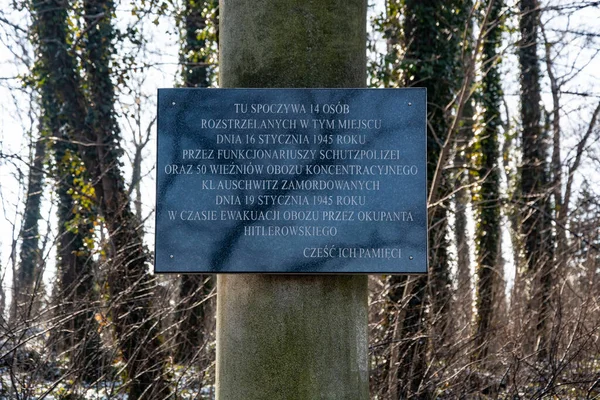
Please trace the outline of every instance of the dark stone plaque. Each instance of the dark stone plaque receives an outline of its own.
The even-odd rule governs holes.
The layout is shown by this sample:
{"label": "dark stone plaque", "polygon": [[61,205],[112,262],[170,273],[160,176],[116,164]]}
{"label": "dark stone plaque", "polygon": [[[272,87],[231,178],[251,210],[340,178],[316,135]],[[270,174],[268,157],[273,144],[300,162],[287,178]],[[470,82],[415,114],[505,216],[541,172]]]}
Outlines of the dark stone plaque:
{"label": "dark stone plaque", "polygon": [[425,273],[427,268],[426,149],[426,89],[160,89],[158,95],[158,144],[155,252],[155,273],[193,272],[214,273],[254,272],[259,273]]}

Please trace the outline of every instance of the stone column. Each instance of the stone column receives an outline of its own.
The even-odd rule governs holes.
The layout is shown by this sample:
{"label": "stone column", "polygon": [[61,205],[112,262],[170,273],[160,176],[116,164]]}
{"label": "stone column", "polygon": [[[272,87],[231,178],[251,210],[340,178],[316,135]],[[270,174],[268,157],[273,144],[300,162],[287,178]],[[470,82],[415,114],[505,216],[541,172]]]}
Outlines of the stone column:
{"label": "stone column", "polygon": [[[216,368],[217,400],[259,400],[368,399],[367,276],[306,275],[244,275],[218,275],[217,326],[217,363]],[[220,0],[220,86],[226,88],[323,88],[364,87],[366,83],[366,0]]]}

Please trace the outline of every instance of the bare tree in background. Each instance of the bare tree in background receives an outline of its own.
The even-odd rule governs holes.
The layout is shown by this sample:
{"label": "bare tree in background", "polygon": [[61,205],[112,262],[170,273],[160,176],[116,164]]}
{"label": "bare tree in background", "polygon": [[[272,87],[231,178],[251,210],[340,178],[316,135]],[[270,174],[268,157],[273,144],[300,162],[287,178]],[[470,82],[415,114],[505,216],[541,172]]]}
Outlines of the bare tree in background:
{"label": "bare tree in background", "polygon": [[45,141],[41,136],[37,140],[32,138],[34,150],[29,168],[23,223],[20,235],[21,239],[20,260],[18,272],[13,290],[14,296],[11,309],[11,319],[14,323],[18,320],[27,320],[31,314],[36,294],[36,283],[40,277],[41,256],[39,246],[39,226],[41,215],[41,203],[44,175]]}
{"label": "bare tree in background", "polygon": [[169,392],[163,374],[165,359],[157,329],[157,324],[149,313],[154,283],[147,272],[148,255],[137,221],[129,209],[129,202],[120,171],[120,142],[118,126],[114,116],[114,91],[110,73],[110,61],[114,31],[111,22],[114,6],[113,2],[95,1],[83,2],[86,15],[86,56],[89,61],[85,66],[88,99],[82,88],[82,82],[73,57],[65,45],[68,36],[66,24],[67,4],[58,0],[33,4],[32,14],[38,30],[40,56],[47,67],[46,83],[52,86],[51,94],[56,99],[54,104],[60,105],[64,121],[59,127],[76,146],[78,156],[83,161],[84,171],[83,179],[89,179],[93,187],[92,198],[105,222],[109,237],[109,261],[108,286],[111,297],[110,309],[115,328],[116,338],[126,363],[126,369],[129,380],[129,393],[132,398],[165,398]]}
{"label": "bare tree in background", "polygon": [[520,23],[521,41],[519,45],[519,62],[521,70],[521,108],[522,130],[521,137],[523,154],[520,170],[521,226],[524,243],[524,254],[526,261],[526,271],[522,272],[529,288],[528,293],[524,293],[529,302],[527,313],[534,326],[535,335],[530,335],[529,351],[538,351],[540,359],[544,359],[548,355],[549,335],[548,329],[552,306],[550,302],[553,283],[553,255],[554,241],[551,223],[551,212],[547,138],[542,126],[541,115],[540,71],[537,51],[539,19],[539,5],[537,0],[522,0],[520,4]]}
{"label": "bare tree in background", "polygon": [[88,129],[75,130],[73,138],[80,142],[79,151],[94,182],[100,209],[105,221],[110,243],[108,282],[116,339],[126,361],[126,368],[130,383],[129,394],[132,398],[149,399],[168,397],[169,391],[164,373],[166,356],[158,330],[158,323],[150,313],[155,281],[148,273],[149,254],[143,242],[143,232],[130,208],[129,199],[120,169],[121,145],[120,131],[114,112],[114,90],[110,72],[110,61],[113,51],[114,30],[111,19],[115,5],[111,0],[84,0],[84,12],[91,17],[86,20],[87,45],[85,49],[89,62],[85,65],[91,105],[87,108]]}
{"label": "bare tree in background", "polygon": [[[211,325],[213,315],[212,304],[209,297],[214,287],[214,277],[209,275],[182,274],[179,286],[179,302],[176,307],[175,318],[178,325],[176,333],[174,354],[176,362],[189,363],[195,360],[202,370],[206,368],[208,357],[206,350],[210,336],[207,327]],[[207,29],[207,25],[216,23],[208,19],[218,6],[214,0],[185,0],[180,23],[185,32],[180,53],[181,71],[183,86],[190,88],[208,88],[211,84],[211,77],[214,67],[211,63],[212,47],[216,38],[211,35]]]}
{"label": "bare tree in background", "polygon": [[476,174],[481,183],[474,192],[474,203],[477,209],[476,215],[475,242],[477,255],[476,264],[476,292],[475,299],[476,309],[475,346],[474,359],[480,361],[487,357],[494,328],[494,310],[502,299],[498,294],[499,283],[503,278],[503,271],[499,264],[501,231],[500,216],[500,173],[498,165],[499,153],[499,135],[502,124],[500,113],[502,95],[498,50],[501,42],[503,2],[499,0],[489,0],[486,6],[490,7],[487,23],[483,27],[485,34],[483,42],[481,105],[483,109],[481,125],[476,138],[473,152],[475,160]]}

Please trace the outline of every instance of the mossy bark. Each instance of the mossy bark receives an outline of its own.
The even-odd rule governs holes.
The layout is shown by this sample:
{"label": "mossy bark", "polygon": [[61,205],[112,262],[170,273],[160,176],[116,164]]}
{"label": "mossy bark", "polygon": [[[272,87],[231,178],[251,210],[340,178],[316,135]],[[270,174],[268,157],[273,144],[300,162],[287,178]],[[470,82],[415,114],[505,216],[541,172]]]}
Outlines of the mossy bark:
{"label": "mossy bark", "polygon": [[474,202],[477,206],[477,216],[475,228],[476,260],[475,273],[477,277],[475,305],[477,312],[475,332],[473,360],[485,362],[492,346],[494,327],[496,318],[495,313],[500,298],[498,289],[501,285],[501,279],[503,272],[499,263],[501,241],[500,185],[500,172],[498,167],[499,147],[499,136],[502,123],[501,115],[502,89],[498,50],[503,29],[501,17],[503,6],[503,1],[495,1],[490,5],[489,24],[482,48],[484,65],[489,65],[486,75],[482,78],[481,104],[483,108],[483,116],[484,125],[476,137],[474,145],[474,157],[477,177],[482,183],[473,190]]}
{"label": "mossy bark", "polygon": [[[206,322],[208,317],[212,317],[214,306],[209,297],[214,285],[215,277],[208,275],[183,274],[180,279],[179,288],[179,302],[176,307],[175,318],[178,325],[177,328],[173,352],[174,362],[188,364],[195,361],[202,370],[206,369],[210,361],[207,355],[205,333],[208,329]],[[211,83],[211,72],[208,67],[209,60],[208,49],[211,45],[211,41],[200,34],[207,28],[205,12],[207,8],[215,8],[217,3],[215,0],[185,0],[181,25],[184,29],[182,48],[180,52],[181,73],[183,87],[209,87]]]}
{"label": "mossy bark", "polygon": [[553,262],[554,238],[552,226],[553,213],[550,199],[551,187],[549,176],[547,134],[541,124],[542,117],[539,61],[537,51],[540,5],[538,0],[525,0],[519,3],[521,15],[519,22],[521,41],[519,48],[521,110],[522,129],[521,133],[522,161],[520,167],[520,200],[523,205],[521,215],[521,232],[523,239],[523,252],[526,260],[525,269],[521,274],[530,282],[527,294],[527,311],[531,323],[535,324],[535,335],[530,335],[525,344],[525,351],[529,353],[537,351],[539,361],[546,360],[550,351],[550,339],[551,313],[553,308],[551,292],[554,285],[554,270]]}
{"label": "mossy bark", "polygon": [[[368,399],[367,276],[220,275],[218,279],[217,322],[217,398],[222,400],[285,399]],[[220,87],[288,88],[317,87],[364,87],[366,83],[366,0],[309,1],[305,0],[259,1],[220,0]]]}

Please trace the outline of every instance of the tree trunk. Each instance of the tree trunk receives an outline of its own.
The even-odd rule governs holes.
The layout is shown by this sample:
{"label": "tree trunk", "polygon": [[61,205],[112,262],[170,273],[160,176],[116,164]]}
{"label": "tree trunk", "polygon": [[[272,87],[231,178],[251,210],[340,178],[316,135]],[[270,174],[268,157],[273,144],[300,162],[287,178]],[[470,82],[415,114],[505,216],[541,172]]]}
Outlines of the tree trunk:
{"label": "tree trunk", "polygon": [[[179,288],[179,302],[176,308],[175,317],[178,324],[175,343],[174,362],[187,363],[195,359],[199,360],[198,364],[202,370],[207,366],[205,357],[202,352],[205,345],[205,336],[207,315],[211,310],[211,302],[207,299],[213,289],[214,277],[209,275],[182,275]],[[206,22],[205,9],[216,6],[212,0],[196,1],[186,0],[183,21],[185,33],[181,55],[183,87],[210,87],[210,72],[208,66],[210,41],[203,38],[202,33],[206,28]]]}
{"label": "tree trunk", "polygon": [[111,21],[115,4],[110,0],[84,0],[85,15],[101,17],[87,20],[86,34],[87,38],[86,52],[89,61],[85,66],[92,107],[88,108],[87,118],[89,130],[76,130],[80,153],[95,183],[96,193],[109,235],[111,247],[111,264],[108,276],[108,283],[112,301],[112,312],[115,325],[117,340],[127,365],[127,373],[130,386],[129,396],[134,399],[160,399],[168,397],[169,392],[163,372],[166,356],[159,333],[156,318],[151,315],[152,299],[156,282],[149,275],[147,269],[150,258],[143,241],[143,231],[130,208],[129,199],[119,165],[122,154],[120,132],[114,111],[114,90],[110,74],[110,59],[113,52],[112,42],[115,34]]}
{"label": "tree trunk", "polygon": [[533,323],[533,342],[527,344],[527,351],[538,351],[539,359],[545,359],[548,353],[549,337],[548,329],[552,307],[550,303],[553,284],[553,241],[548,170],[548,148],[547,139],[541,125],[540,73],[537,52],[537,33],[539,21],[539,5],[537,0],[523,0],[520,4],[520,21],[521,41],[519,51],[519,62],[521,70],[521,103],[522,137],[521,194],[522,207],[521,224],[527,269],[526,275],[531,287],[531,292],[526,295],[528,303],[527,309]]}
{"label": "tree trunk", "polygon": [[15,297],[12,302],[11,313],[11,320],[27,320],[32,310],[36,296],[35,285],[39,277],[41,258],[39,246],[39,232],[38,225],[41,218],[40,208],[43,188],[44,164],[46,141],[41,137],[35,141],[34,152],[30,165],[23,223],[20,235],[21,239],[20,262],[17,279],[15,281],[16,285],[14,289]]}
{"label": "tree trunk", "polygon": [[460,315],[457,322],[458,329],[470,327],[472,317],[473,299],[473,292],[471,284],[471,267],[470,244],[467,231],[468,221],[467,209],[470,201],[469,176],[469,170],[465,168],[470,156],[470,142],[473,136],[473,126],[474,108],[470,99],[465,106],[463,122],[455,149],[454,166],[456,173],[454,181],[455,193],[454,197],[455,217],[454,235],[456,242],[457,252],[456,256],[457,270],[456,276],[457,282],[457,300],[455,304],[460,310]]}
{"label": "tree trunk", "polygon": [[485,74],[482,79],[482,88],[481,101],[483,109],[483,127],[477,137],[474,151],[476,156],[477,177],[481,182],[478,189],[474,194],[474,201],[477,206],[477,214],[475,236],[477,256],[476,274],[477,278],[476,307],[477,311],[474,360],[483,361],[488,355],[492,333],[497,291],[503,275],[499,262],[501,233],[500,218],[500,172],[498,167],[499,149],[498,136],[502,125],[500,109],[503,94],[500,79],[499,58],[497,50],[501,43],[502,25],[500,18],[503,6],[502,1],[488,0],[492,2],[485,29],[487,33],[483,42],[483,54],[482,63]]}
{"label": "tree trunk", "polygon": [[[471,198],[471,190],[469,186],[472,182],[469,166],[472,152],[471,145],[474,134],[474,122],[475,112],[474,101],[469,94],[464,106],[461,124],[457,134],[454,146],[455,152],[453,161],[455,170],[454,181],[454,187],[455,193],[454,197],[455,215],[454,237],[456,242],[456,258],[457,270],[456,274],[457,284],[455,305],[460,309],[460,314],[457,320],[457,329],[467,331],[471,328],[474,293],[472,287],[470,245],[468,238],[468,216],[467,211]],[[463,65],[468,66],[476,45],[473,30],[475,19],[468,19],[465,24],[465,44],[463,50]],[[474,82],[475,70],[471,69],[466,73],[470,73],[469,82]],[[473,7],[472,0],[465,3],[465,9]],[[473,90],[472,86],[469,91]]]}
{"label": "tree trunk", "polygon": [[[57,210],[58,222],[57,265],[58,284],[56,309],[61,322],[51,339],[54,348],[69,353],[73,367],[82,372],[80,376],[91,379],[98,371],[89,361],[96,359],[98,340],[93,333],[97,331],[92,318],[94,312],[91,301],[95,300],[91,270],[93,266],[89,244],[85,241],[92,236],[95,214],[93,209],[93,191],[87,181],[74,145],[70,141],[69,131],[74,126],[72,120],[79,118],[69,113],[69,102],[76,101],[75,93],[64,89],[71,84],[71,74],[75,74],[75,66],[68,51],[67,26],[67,4],[59,1],[33,3],[34,30],[39,51],[38,72],[41,81],[42,125],[45,135],[52,139],[51,150],[54,158],[56,169],[58,204]],[[92,334],[87,336],[89,330]]]}
{"label": "tree trunk", "polygon": [[[460,46],[465,23],[470,11],[468,4],[461,2],[447,4],[431,0],[427,1],[404,0],[404,41],[405,53],[403,71],[404,86],[423,86],[427,88],[428,110],[427,151],[428,155],[427,178],[431,190],[444,143],[449,131],[449,115],[448,108],[459,88],[462,64],[460,57]],[[405,348],[399,352],[403,357],[401,362],[406,368],[400,367],[400,397],[408,397],[412,395],[427,396],[429,390],[426,386],[427,351],[438,353],[445,351],[452,326],[450,317],[451,287],[448,257],[447,222],[448,196],[451,191],[448,174],[443,171],[435,198],[442,199],[441,204],[430,205],[429,220],[429,277],[422,277],[412,281],[409,300],[401,337],[405,339]],[[429,317],[425,320],[426,303],[430,304]],[[428,329],[430,338],[428,343],[424,338]]]}
{"label": "tree trunk", "polygon": [[[109,235],[112,265],[109,272],[109,288],[112,300],[111,309],[117,337],[123,357],[127,364],[126,370],[130,386],[129,395],[131,399],[156,399],[167,397],[168,393],[163,375],[164,357],[154,318],[150,314],[152,293],[154,282],[147,273],[148,253],[143,243],[143,237],[135,218],[129,209],[128,199],[119,167],[119,158],[121,154],[119,133],[113,112],[114,91],[110,77],[109,61],[112,51],[113,29],[110,22],[114,9],[112,2],[94,1],[85,2],[86,23],[87,85],[91,98],[86,100],[75,58],[68,52],[67,3],[60,0],[33,3],[33,18],[38,37],[41,62],[48,90],[47,99],[60,113],[59,125],[63,143],[76,143],[77,155],[83,162],[86,168],[78,168],[80,181],[93,183],[93,189],[87,189],[87,196],[80,199],[96,203],[104,218]],[[60,240],[69,243],[68,232]]]}

